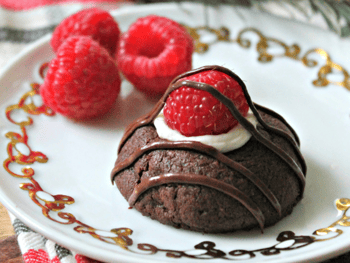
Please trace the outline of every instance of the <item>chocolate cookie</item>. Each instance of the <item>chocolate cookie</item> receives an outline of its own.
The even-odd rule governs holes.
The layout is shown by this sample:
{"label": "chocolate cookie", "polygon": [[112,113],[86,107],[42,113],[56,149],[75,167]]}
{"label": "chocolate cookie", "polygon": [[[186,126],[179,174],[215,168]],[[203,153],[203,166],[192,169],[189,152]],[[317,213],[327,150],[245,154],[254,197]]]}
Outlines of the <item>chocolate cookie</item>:
{"label": "chocolate cookie", "polygon": [[[231,71],[218,66],[210,66],[201,68],[181,75],[171,83],[168,90],[161,100],[149,114],[133,122],[128,128],[120,144],[118,157],[111,175],[112,180],[129,203],[144,215],[165,224],[180,228],[213,233],[233,231],[258,227],[263,228],[274,224],[290,213],[303,196],[305,182],[306,166],[299,149],[299,139],[295,132],[281,116],[270,110],[252,102],[241,79]],[[164,106],[167,96],[182,84],[208,91],[229,108],[231,112],[238,121],[252,136],[244,146],[229,152],[221,153],[216,149],[198,142],[186,141],[175,142],[160,138],[152,122]],[[249,106],[259,122],[255,128],[242,116],[233,104],[211,86],[180,80],[184,77],[208,69],[213,69],[221,71],[238,81],[243,90]]]}

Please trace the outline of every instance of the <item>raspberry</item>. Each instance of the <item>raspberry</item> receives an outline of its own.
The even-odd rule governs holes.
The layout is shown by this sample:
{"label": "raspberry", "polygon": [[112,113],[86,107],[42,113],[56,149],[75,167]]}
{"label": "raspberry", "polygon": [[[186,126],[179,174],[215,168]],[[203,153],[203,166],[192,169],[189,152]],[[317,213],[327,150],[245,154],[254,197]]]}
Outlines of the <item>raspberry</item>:
{"label": "raspberry", "polygon": [[[171,128],[178,131],[185,136],[215,135],[225,133],[235,127],[238,123],[226,106],[221,103],[208,92],[189,87],[183,86],[170,93],[163,111],[166,123]],[[189,80],[209,84],[226,96],[233,102],[243,116],[246,116],[249,108],[241,87],[238,82],[226,74],[219,71],[211,70],[205,70],[184,78],[180,80]]]}
{"label": "raspberry", "polygon": [[192,37],[187,33],[186,29],[176,22],[167,18],[154,15],[150,15],[137,20],[130,26],[128,31],[122,35],[119,44],[117,58],[118,67],[127,79],[139,90],[150,96],[158,96],[164,93],[172,79],[178,75],[191,69],[192,67],[192,54],[194,49]]}
{"label": "raspberry", "polygon": [[43,99],[44,104],[48,106],[53,110],[67,117],[79,120],[84,119],[88,119],[100,116],[104,114],[111,109],[120,91],[121,82],[118,70],[115,62],[106,49],[102,47],[90,37],[84,36],[74,36],[67,39],[60,47],[57,51],[56,56],[50,63],[44,82],[40,88],[40,93]]}
{"label": "raspberry", "polygon": [[55,53],[59,47],[68,37],[73,36],[80,35],[91,36],[95,40],[101,45],[107,49],[111,55],[114,55],[120,35],[120,30],[118,25],[113,18],[108,12],[98,8],[88,8],[90,9],[85,9],[70,16],[63,20],[56,28],[53,33],[51,41],[51,45]]}

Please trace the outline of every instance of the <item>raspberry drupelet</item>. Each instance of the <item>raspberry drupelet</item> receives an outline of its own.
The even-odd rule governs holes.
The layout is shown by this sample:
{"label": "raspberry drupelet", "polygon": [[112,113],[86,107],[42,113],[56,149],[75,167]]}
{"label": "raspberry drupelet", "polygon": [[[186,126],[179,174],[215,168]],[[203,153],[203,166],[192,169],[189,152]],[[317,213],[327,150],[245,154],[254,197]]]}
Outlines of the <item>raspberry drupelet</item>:
{"label": "raspberry drupelet", "polygon": [[96,41],[105,48],[107,49],[112,56],[115,54],[116,49],[119,39],[120,35],[120,31],[119,27],[117,23],[111,15],[106,11],[99,8],[89,8],[78,12],[68,17],[61,22],[56,28],[53,33],[52,38],[50,43],[52,48],[56,52],[61,44],[65,41],[68,37],[73,36],[83,35],[92,37]]}
{"label": "raspberry drupelet", "polygon": [[[165,121],[169,127],[180,132],[184,136],[215,135],[225,133],[236,126],[238,122],[229,111],[228,108],[207,92],[183,86],[171,93],[166,102],[164,109],[164,113]],[[244,117],[247,113],[249,108],[241,87],[238,82],[224,73],[213,70],[208,70],[183,78],[183,80],[195,81],[211,85],[227,97],[232,100],[237,108]]]}

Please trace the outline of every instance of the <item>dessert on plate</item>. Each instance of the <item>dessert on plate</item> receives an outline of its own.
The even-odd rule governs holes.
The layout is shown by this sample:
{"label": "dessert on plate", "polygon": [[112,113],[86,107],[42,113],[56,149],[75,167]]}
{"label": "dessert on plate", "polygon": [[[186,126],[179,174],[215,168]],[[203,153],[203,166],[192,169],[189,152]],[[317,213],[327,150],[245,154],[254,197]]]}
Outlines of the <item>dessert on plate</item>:
{"label": "dessert on plate", "polygon": [[302,198],[305,184],[306,166],[299,149],[299,138],[293,129],[280,115],[269,109],[252,102],[244,83],[235,73],[221,66],[205,66],[180,75],[171,82],[166,92],[150,113],[136,120],[129,125],[120,143],[116,163],[110,177],[129,204],[143,214],[164,224],[180,228],[211,233],[219,233],[267,227],[273,225],[292,212],[293,208]]}

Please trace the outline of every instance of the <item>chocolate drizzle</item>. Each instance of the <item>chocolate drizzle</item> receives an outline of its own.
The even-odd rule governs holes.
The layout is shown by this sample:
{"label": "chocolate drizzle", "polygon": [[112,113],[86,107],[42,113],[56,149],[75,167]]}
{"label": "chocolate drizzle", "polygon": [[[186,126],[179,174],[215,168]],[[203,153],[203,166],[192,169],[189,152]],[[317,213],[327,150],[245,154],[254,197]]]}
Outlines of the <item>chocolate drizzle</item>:
{"label": "chocolate drizzle", "polygon": [[[190,149],[205,154],[214,158],[223,163],[232,169],[242,174],[253,183],[256,187],[260,189],[271,203],[280,216],[281,214],[281,207],[278,201],[271,191],[266,186],[258,177],[248,169],[242,165],[236,162],[229,158],[213,147],[197,142],[185,141],[173,142],[167,141],[169,142],[154,142],[142,147],[131,155],[125,160],[121,162],[113,169],[112,174],[115,174],[127,168],[134,163],[134,161],[147,152],[154,150],[165,149]],[[216,179],[211,179],[216,181]]]}
{"label": "chocolate drizzle", "polygon": [[[155,106],[151,112],[138,119],[128,127],[120,143],[118,153],[120,152],[124,144],[137,128],[148,125],[155,119],[164,106],[167,99],[171,92],[183,86],[186,86],[206,91],[216,98],[227,107],[235,118],[254,138],[281,158],[294,172],[299,180],[302,197],[305,185],[306,164],[299,150],[299,139],[297,135],[290,125],[279,115],[271,110],[253,103],[247,91],[245,84],[238,76],[228,69],[218,66],[205,66],[192,71],[187,72],[174,79],[160,101]],[[288,141],[294,150],[300,164],[301,168],[291,156],[260,133],[256,127],[252,124],[240,113],[231,100],[210,85],[182,79],[185,77],[205,70],[215,70],[223,72],[237,81],[241,86],[248,104],[251,110],[261,126],[268,131],[284,138]],[[164,141],[162,142],[154,142],[140,148],[125,160],[116,165],[112,171],[111,178],[113,182],[118,173],[132,165],[138,158],[149,151],[161,149],[187,149],[196,151],[211,156],[244,176],[260,189],[281,217],[281,207],[276,197],[262,181],[251,171],[240,164],[232,160],[225,155],[214,148],[203,144],[199,142],[187,141],[174,142],[170,141]],[[139,196],[149,188],[160,185],[170,183],[181,183],[203,185],[213,188],[226,194],[237,200],[249,210],[258,222],[262,229],[264,225],[264,217],[260,209],[252,202],[250,198],[233,186],[213,178],[209,178],[204,175],[185,174],[181,175],[177,174],[165,174],[158,176],[144,179],[140,184],[136,186],[133,193],[129,198],[130,205],[134,204]],[[294,136],[294,138],[282,130],[272,127],[265,123],[257,110],[268,114],[279,120],[287,126]]]}
{"label": "chocolate drizzle", "polygon": [[136,186],[134,192],[129,198],[129,205],[133,206],[136,201],[141,194],[150,188],[160,185],[170,183],[181,183],[185,182],[188,184],[193,184],[206,186],[215,189],[224,193],[228,195],[237,200],[251,212],[258,222],[261,229],[263,229],[265,220],[262,212],[256,204],[245,194],[235,187],[229,184],[206,176],[194,174],[178,174],[171,173],[149,178],[145,178],[141,183]]}

